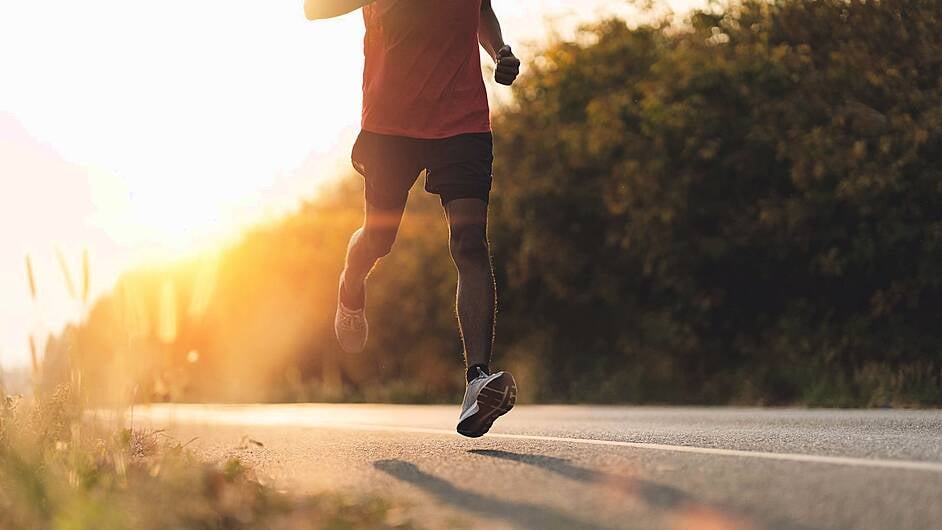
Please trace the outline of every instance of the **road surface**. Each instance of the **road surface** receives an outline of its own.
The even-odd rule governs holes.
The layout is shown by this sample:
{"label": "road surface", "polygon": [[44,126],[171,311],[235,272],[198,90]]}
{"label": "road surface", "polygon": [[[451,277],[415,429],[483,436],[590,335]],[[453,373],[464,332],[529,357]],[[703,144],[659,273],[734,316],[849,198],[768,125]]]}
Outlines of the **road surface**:
{"label": "road surface", "polygon": [[337,489],[392,498],[420,528],[637,529],[942,529],[942,411],[867,411],[567,406],[520,406],[497,422],[489,435],[473,441],[453,433],[458,407],[375,405],[177,405],[134,408],[134,423],[164,427],[181,440],[198,437],[189,447],[210,461],[238,457],[285,490],[299,495]]}

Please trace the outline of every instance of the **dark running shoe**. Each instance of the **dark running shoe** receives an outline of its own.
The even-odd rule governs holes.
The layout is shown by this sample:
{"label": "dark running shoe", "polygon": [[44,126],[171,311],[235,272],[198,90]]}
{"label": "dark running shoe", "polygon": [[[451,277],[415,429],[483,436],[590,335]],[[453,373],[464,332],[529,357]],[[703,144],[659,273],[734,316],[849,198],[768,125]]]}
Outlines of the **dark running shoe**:
{"label": "dark running shoe", "polygon": [[511,410],[515,403],[517,391],[517,387],[513,377],[510,373],[502,371],[489,375],[479,369],[479,376],[468,383],[457,427],[457,432],[468,437],[479,437],[485,434],[497,418]]}

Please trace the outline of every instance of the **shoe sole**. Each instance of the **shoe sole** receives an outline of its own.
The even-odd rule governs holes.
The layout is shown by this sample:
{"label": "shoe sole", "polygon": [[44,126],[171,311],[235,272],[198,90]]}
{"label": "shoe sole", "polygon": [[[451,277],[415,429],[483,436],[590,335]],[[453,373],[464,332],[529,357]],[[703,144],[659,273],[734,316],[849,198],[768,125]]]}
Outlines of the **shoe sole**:
{"label": "shoe sole", "polygon": [[457,429],[458,433],[464,436],[475,438],[482,436],[488,431],[496,419],[510,411],[516,402],[517,387],[513,376],[507,372],[487,383],[482,389],[477,396],[478,411],[458,424]]}

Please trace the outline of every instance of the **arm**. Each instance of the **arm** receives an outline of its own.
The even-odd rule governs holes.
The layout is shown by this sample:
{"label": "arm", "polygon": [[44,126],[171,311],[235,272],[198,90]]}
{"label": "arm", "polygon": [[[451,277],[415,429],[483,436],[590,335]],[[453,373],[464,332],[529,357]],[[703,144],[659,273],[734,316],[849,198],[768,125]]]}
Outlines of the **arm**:
{"label": "arm", "polygon": [[373,2],[375,0],[304,0],[304,10],[306,18],[310,20],[325,19],[339,16],[348,13]]}
{"label": "arm", "polygon": [[478,33],[479,37],[479,41],[482,46],[495,61],[498,59],[497,52],[505,46],[502,35],[500,24],[493,9],[491,0],[482,0],[481,9],[481,16]]}
{"label": "arm", "polygon": [[519,73],[520,61],[514,55],[509,45],[504,42],[500,25],[492,6],[491,0],[482,0],[481,9],[481,17],[478,32],[479,42],[496,62],[495,79],[499,84],[511,85]]}

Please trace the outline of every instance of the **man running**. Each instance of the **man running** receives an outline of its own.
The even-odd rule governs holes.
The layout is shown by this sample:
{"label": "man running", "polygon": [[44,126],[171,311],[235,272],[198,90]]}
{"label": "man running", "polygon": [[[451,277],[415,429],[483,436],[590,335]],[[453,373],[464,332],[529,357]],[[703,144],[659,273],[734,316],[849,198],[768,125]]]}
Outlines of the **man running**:
{"label": "man running", "polygon": [[513,408],[517,386],[510,372],[489,372],[494,330],[496,292],[486,232],[488,199],[492,180],[492,140],[487,99],[478,50],[479,42],[496,63],[495,81],[509,86],[518,75],[520,62],[503,40],[501,29],[490,0],[305,0],[305,15],[312,20],[338,16],[362,7],[365,24],[362,129],[352,150],[352,164],[365,180],[365,221],[351,237],[340,281],[335,329],[340,346],[349,354],[363,351],[369,331],[365,314],[365,281],[377,261],[388,254],[395,240],[410,189],[423,169],[426,174],[425,190],[440,196],[450,230],[449,249],[458,272],[457,309],[459,328],[464,348],[468,383],[457,427],[458,433],[475,438],[487,432],[496,418]]}

